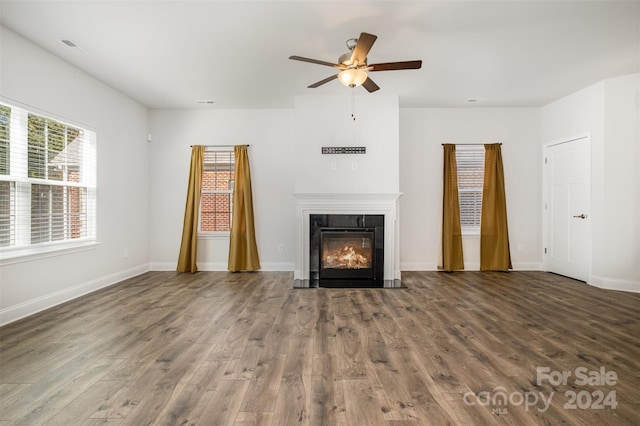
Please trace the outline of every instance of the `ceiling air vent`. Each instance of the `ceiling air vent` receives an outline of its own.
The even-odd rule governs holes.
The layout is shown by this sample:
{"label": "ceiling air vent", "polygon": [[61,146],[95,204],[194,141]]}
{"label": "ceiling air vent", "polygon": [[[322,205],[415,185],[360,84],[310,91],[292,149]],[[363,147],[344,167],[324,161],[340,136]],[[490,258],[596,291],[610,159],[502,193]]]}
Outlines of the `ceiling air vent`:
{"label": "ceiling air vent", "polygon": [[88,51],[83,48],[70,39],[60,39],[59,41],[69,48],[75,53],[79,55],[87,55]]}

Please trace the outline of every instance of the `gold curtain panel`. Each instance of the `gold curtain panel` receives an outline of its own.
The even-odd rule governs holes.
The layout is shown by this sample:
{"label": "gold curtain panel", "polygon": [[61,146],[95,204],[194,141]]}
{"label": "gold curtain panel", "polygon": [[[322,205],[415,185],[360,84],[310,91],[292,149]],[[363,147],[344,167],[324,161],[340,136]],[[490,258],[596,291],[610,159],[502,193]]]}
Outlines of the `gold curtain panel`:
{"label": "gold curtain panel", "polygon": [[512,268],[509,245],[507,215],[506,200],[503,166],[500,143],[485,144],[485,157],[483,191],[480,236],[480,271],[507,271]]}
{"label": "gold curtain panel", "polygon": [[444,144],[443,189],[442,234],[441,257],[441,261],[438,268],[445,271],[451,271],[464,269],[461,226],[460,221],[460,212],[458,192],[457,166],[456,157],[456,148],[454,144]]}
{"label": "gold curtain panel", "polygon": [[204,161],[204,146],[192,146],[191,160],[184,220],[182,237],[177,268],[177,272],[189,272],[193,273],[197,271],[196,259],[197,251],[197,239],[199,216],[199,211],[201,192],[202,173]]}
{"label": "gold curtain panel", "polygon": [[233,272],[242,271],[254,271],[260,269],[260,264],[255,236],[254,219],[252,196],[251,178],[247,145],[234,146],[234,151],[236,164],[235,169],[235,184],[233,196],[233,209],[229,251],[228,270]]}

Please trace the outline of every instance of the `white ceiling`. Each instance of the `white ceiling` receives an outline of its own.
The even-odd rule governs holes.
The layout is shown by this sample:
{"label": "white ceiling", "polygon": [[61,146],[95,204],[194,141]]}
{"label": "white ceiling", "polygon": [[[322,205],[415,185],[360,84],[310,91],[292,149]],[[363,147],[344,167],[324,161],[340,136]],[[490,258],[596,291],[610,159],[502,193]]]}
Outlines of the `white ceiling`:
{"label": "white ceiling", "polygon": [[[369,63],[423,59],[423,69],[371,73],[371,78],[382,88],[372,95],[358,87],[355,93],[369,96],[398,94],[401,107],[507,106],[518,107],[539,106],[604,79],[640,71],[640,2],[611,0],[507,1],[221,1],[211,0],[189,1],[113,1],[0,0],[0,20],[1,24],[151,108],[203,108],[194,101],[208,98],[217,104],[205,108],[292,108],[295,95],[349,95],[351,90],[334,81],[315,89],[306,89],[308,85],[336,73],[326,66],[288,60],[291,54],[332,62],[347,51],[345,41],[365,31],[379,36],[368,57]],[[60,39],[73,40],[81,49],[66,47]]]}

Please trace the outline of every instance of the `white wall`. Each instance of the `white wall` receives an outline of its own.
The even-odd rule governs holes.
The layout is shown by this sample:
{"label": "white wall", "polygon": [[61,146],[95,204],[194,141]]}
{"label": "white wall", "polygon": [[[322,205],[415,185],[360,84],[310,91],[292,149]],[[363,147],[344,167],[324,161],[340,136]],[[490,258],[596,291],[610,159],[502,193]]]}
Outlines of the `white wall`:
{"label": "white wall", "polygon": [[604,221],[606,228],[604,235],[604,250],[602,254],[602,269],[600,273],[603,278],[635,282],[635,291],[640,291],[640,196],[640,171],[638,167],[638,159],[640,155],[640,146],[638,114],[640,95],[640,74],[605,80],[605,154],[603,159],[604,167]]}
{"label": "white wall", "polygon": [[[539,270],[541,262],[541,157],[539,146],[539,108],[428,108],[424,109],[400,109],[400,191],[404,194],[400,201],[401,270],[436,270],[441,239],[442,182],[442,143],[486,143],[501,142],[503,158],[511,255],[514,269],[527,270]],[[463,247],[466,270],[479,270],[479,236],[463,237]]]}
{"label": "white wall", "polygon": [[[294,270],[294,191],[293,136],[294,131],[293,110],[151,110],[150,115],[150,132],[152,136],[150,147],[150,250],[151,268],[157,270],[175,270],[180,246],[190,162],[191,145],[225,145],[248,144],[252,183],[256,236],[262,270]],[[227,270],[229,237],[199,238],[197,263],[199,270]],[[284,252],[277,251],[280,244]]]}
{"label": "white wall", "polygon": [[590,284],[606,288],[640,291],[640,205],[640,180],[638,173],[640,150],[640,140],[638,134],[638,117],[639,75],[635,74],[602,81],[545,106],[541,110],[541,139],[543,144],[569,138],[579,134],[590,133],[592,149],[591,180],[591,199],[592,251]]}
{"label": "white wall", "polygon": [[[89,250],[73,252],[23,262],[3,263],[0,267],[0,323],[6,323],[142,272],[148,270],[148,178],[147,111],[142,106],[5,28],[0,28],[0,49],[2,56],[0,63],[0,94],[6,99],[94,129],[97,133],[98,162],[97,167],[98,202],[97,223],[99,245]],[[128,249],[128,258],[124,257],[124,249]]]}
{"label": "white wall", "polygon": [[[355,121],[351,115],[351,98],[347,96],[299,96],[295,100],[295,193],[398,193],[399,187],[399,109],[397,96],[370,95],[355,97]],[[362,147],[366,147],[366,154],[321,154],[321,147]]]}

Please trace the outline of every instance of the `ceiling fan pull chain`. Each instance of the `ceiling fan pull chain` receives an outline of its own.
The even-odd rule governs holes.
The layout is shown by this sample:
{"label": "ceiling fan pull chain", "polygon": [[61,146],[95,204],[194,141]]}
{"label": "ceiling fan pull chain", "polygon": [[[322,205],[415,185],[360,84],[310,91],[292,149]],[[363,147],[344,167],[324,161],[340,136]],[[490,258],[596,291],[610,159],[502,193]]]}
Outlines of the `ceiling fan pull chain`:
{"label": "ceiling fan pull chain", "polygon": [[356,120],[355,113],[355,87],[352,88],[351,97],[351,116],[354,122]]}

